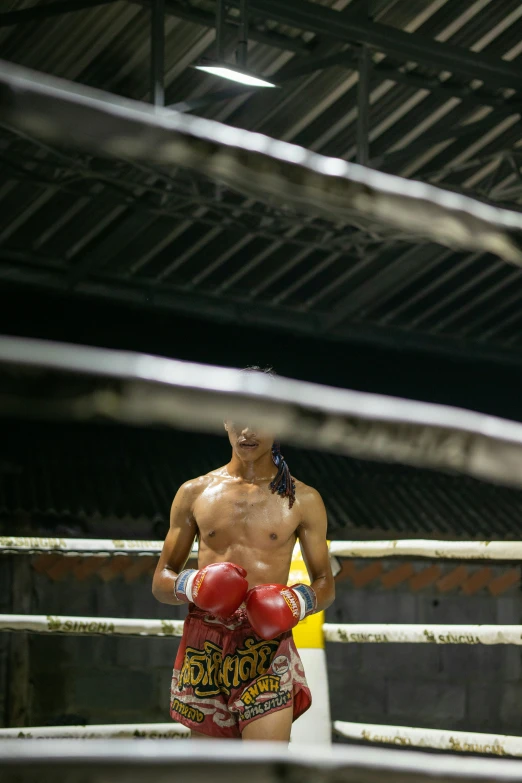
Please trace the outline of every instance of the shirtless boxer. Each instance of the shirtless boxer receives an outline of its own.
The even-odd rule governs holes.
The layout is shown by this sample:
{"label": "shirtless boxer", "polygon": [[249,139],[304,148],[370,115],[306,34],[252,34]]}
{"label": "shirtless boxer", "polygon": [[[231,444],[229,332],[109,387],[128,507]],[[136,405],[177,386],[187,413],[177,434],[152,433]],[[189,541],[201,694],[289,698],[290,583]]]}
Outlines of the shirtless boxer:
{"label": "shirtless boxer", "polygon": [[[170,526],[153,580],[153,595],[161,602],[171,604],[189,603],[189,611],[174,668],[171,692],[171,717],[191,729],[193,738],[238,738],[289,741],[292,722],[310,707],[311,698],[300,659],[294,644],[291,630],[305,615],[325,609],[334,601],[335,591],[326,540],[327,521],[324,505],[317,491],[292,477],[273,437],[239,422],[228,421],[224,424],[233,450],[229,464],[181,485],[171,507]],[[298,538],[312,584],[286,587],[294,544]],[[196,537],[199,541],[198,569],[183,570]]]}

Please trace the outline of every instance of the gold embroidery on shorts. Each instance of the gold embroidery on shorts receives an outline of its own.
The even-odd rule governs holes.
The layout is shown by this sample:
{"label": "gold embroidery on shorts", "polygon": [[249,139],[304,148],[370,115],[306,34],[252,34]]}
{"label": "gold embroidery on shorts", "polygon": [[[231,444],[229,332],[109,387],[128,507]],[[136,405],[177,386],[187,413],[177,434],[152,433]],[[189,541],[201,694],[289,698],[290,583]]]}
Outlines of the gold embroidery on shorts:
{"label": "gold embroidery on shorts", "polygon": [[243,648],[238,648],[235,654],[222,656],[222,648],[208,641],[204,642],[202,651],[191,647],[186,648],[183,664],[179,675],[178,691],[188,687],[192,688],[196,696],[203,697],[216,695],[222,692],[229,696],[232,688],[237,688],[257,677],[266,673],[271,664],[273,656],[279,645],[278,640],[268,641],[257,641],[250,637],[245,640]]}

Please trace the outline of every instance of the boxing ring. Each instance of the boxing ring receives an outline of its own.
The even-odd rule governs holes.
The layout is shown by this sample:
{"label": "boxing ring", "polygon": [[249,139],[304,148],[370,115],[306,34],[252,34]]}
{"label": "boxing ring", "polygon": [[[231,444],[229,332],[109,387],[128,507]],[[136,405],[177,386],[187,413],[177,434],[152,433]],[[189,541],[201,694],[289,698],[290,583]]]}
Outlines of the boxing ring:
{"label": "boxing ring", "polygon": [[[0,412],[4,415],[82,420],[101,419],[135,425],[160,425],[220,433],[224,418],[237,415],[278,434],[283,441],[357,457],[453,471],[518,488],[522,487],[522,425],[470,411],[307,383],[139,354],[13,338],[0,338],[0,365],[17,368],[16,377],[0,387]],[[160,166],[183,165],[268,204],[275,199],[309,215],[354,225],[369,219],[389,230],[467,250],[488,250],[509,263],[522,267],[522,215],[454,193],[315,154],[293,145],[207,120],[138,104],[2,63],[0,75],[0,109],[6,125],[48,143],[66,144],[107,157],[115,155]],[[332,730],[345,737],[369,743],[452,750],[453,754],[437,756],[364,747],[254,746],[250,743],[177,743],[173,748],[161,740],[187,736],[176,724],[1,729],[0,774],[6,782],[56,780],[104,783],[121,774],[129,781],[167,781],[175,774],[194,781],[248,776],[251,783],[275,781],[390,781],[521,780],[522,764],[511,760],[460,758],[457,752],[522,756],[522,738],[334,721]],[[522,626],[338,625],[325,623],[321,629],[324,641],[336,643],[522,644]],[[332,557],[420,557],[465,560],[522,560],[522,542],[389,541],[385,542],[331,542]],[[0,630],[17,633],[124,635],[167,638],[181,635],[182,622],[169,620],[0,615]],[[158,555],[160,542],[21,538],[11,535],[0,539],[1,553],[24,555],[46,552],[103,556]],[[148,739],[142,743],[128,742],[128,737]]]}
{"label": "boxing ring", "polygon": [[[325,642],[356,644],[420,643],[425,644],[510,644],[522,646],[522,625],[467,625],[340,624],[326,623],[321,626]],[[522,756],[522,738],[478,733],[352,723],[332,721],[333,732],[344,737],[376,744],[389,744],[501,756]],[[168,619],[161,620],[43,615],[24,615],[2,614],[0,618],[0,631],[23,632],[59,635],[153,637],[169,638],[182,636],[183,621]],[[487,542],[483,541],[456,542],[427,540],[391,541],[331,541],[330,555],[361,558],[419,556],[432,559],[503,560],[522,561],[522,544],[516,541]],[[162,547],[162,541],[20,537],[0,537],[0,554],[32,555],[51,552],[66,557],[71,555],[118,557],[132,556],[149,557],[158,555]],[[0,739],[67,738],[185,738],[188,733],[183,726],[168,723],[73,727],[32,727],[21,729],[0,729]]]}

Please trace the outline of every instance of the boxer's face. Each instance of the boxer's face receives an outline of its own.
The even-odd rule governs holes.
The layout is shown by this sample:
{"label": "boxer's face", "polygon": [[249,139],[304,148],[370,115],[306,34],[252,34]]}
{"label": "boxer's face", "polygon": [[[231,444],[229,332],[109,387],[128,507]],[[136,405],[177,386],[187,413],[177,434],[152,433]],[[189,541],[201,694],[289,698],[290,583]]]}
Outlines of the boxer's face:
{"label": "boxer's face", "polygon": [[257,428],[251,427],[247,423],[228,420],[225,423],[225,429],[228,435],[230,443],[235,454],[244,462],[254,462],[271,450],[275,437],[271,434],[263,432]]}

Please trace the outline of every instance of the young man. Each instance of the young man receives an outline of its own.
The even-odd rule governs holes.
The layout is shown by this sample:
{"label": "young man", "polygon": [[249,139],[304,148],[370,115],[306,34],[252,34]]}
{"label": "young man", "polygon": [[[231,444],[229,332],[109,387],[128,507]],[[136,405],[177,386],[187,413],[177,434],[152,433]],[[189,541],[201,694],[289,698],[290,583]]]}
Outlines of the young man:
{"label": "young man", "polygon": [[[153,580],[153,593],[159,601],[171,604],[189,603],[189,611],[173,672],[171,699],[171,717],[191,729],[193,738],[235,738],[289,741],[292,722],[310,707],[311,698],[300,659],[293,641],[291,629],[306,615],[327,608],[334,600],[335,592],[326,540],[326,511],[318,491],[292,478],[282,454],[270,435],[255,430],[242,422],[226,421],[225,426],[233,450],[229,464],[180,486],[172,505],[169,530]],[[294,544],[298,538],[312,584],[286,587]],[[195,539],[199,539],[198,570],[183,570]]]}

